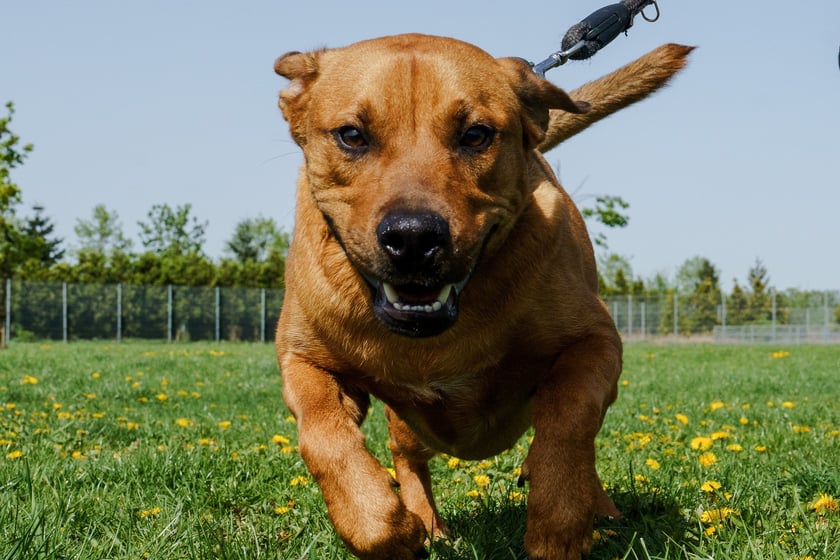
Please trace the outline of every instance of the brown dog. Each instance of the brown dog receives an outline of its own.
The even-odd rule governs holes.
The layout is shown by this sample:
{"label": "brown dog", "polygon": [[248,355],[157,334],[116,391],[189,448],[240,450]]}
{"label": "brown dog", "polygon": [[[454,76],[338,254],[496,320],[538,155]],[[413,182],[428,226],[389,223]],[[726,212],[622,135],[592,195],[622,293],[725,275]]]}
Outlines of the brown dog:
{"label": "brown dog", "polygon": [[[537,75],[520,59],[495,59],[472,45],[444,38],[408,34],[367,41],[339,49],[283,55],[275,64],[276,72],[292,81],[280,94],[280,107],[306,157],[298,184],[296,222],[286,270],[286,292],[276,340],[285,400],[298,421],[300,453],[321,489],[332,521],[348,548],[360,558],[396,560],[422,556],[426,537],[446,530],[433,501],[427,462],[437,451],[468,459],[486,458],[510,447],[531,424],[536,434],[521,471],[530,484],[525,547],[531,557],[554,560],[578,558],[589,549],[594,515],[618,515],[596,474],[594,440],[608,406],[614,401],[621,364],[621,342],[609,313],[598,297],[594,255],[582,218],[537,149],[546,149],[662,86],[683,65],[690,48],[666,44],[630,65],[573,92],[571,96]],[[398,489],[389,474],[367,451],[361,429],[371,394],[385,402]]]}

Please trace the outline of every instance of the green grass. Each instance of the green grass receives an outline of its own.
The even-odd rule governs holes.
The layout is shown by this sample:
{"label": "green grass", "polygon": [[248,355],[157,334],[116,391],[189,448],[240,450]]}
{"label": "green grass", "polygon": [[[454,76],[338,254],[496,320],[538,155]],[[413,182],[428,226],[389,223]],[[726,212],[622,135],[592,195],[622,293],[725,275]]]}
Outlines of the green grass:
{"label": "green grass", "polygon": [[[295,449],[295,427],[282,403],[278,371],[270,345],[226,344],[84,343],[65,345],[16,344],[0,354],[0,559],[278,558],[289,559],[349,558],[327,519],[321,498]],[[625,518],[598,524],[598,538],[590,558],[769,558],[773,559],[840,558],[840,512],[829,508],[840,499],[840,347],[793,347],[788,356],[766,347],[628,345],[622,391],[598,439],[599,472]],[[465,462],[443,456],[431,462],[438,503],[454,534],[450,541],[434,543],[433,559],[524,559],[521,541],[525,522],[524,492],[516,486],[517,470],[527,450],[527,435],[512,450],[485,462]],[[382,407],[376,404],[365,426],[370,449],[388,466],[387,439]],[[833,498],[828,509],[812,507],[822,493]]]}

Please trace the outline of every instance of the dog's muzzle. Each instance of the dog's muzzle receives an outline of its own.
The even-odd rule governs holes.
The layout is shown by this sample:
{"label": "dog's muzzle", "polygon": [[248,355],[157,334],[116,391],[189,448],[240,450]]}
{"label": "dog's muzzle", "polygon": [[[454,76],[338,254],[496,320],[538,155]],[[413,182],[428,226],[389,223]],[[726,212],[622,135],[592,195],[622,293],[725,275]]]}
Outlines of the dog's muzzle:
{"label": "dog's muzzle", "polygon": [[395,211],[386,215],[377,226],[376,236],[380,251],[385,255],[388,266],[387,280],[365,276],[373,291],[373,310],[378,319],[395,333],[413,337],[426,337],[440,334],[454,324],[457,318],[457,302],[459,294],[467,279],[456,283],[444,281],[452,252],[452,242],[448,222],[438,214],[430,211]]}

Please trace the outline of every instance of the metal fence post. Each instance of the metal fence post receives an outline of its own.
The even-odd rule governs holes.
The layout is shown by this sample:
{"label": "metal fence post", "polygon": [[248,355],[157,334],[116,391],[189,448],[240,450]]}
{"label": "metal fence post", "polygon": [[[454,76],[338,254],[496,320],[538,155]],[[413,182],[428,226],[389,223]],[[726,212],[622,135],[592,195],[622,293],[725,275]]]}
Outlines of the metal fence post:
{"label": "metal fence post", "polygon": [[6,285],[5,312],[5,343],[7,347],[11,340],[11,289],[12,283],[11,278],[6,278],[5,281]]}
{"label": "metal fence post", "polygon": [[627,298],[628,318],[627,328],[628,338],[632,336],[633,332],[633,304],[632,295],[628,294]]}
{"label": "metal fence post", "polygon": [[167,342],[171,343],[173,338],[173,288],[170,283],[167,287]]}
{"label": "metal fence post", "polygon": [[673,300],[673,333],[675,337],[678,336],[678,294],[675,290]]}
{"label": "metal fence post", "polygon": [[62,334],[63,342],[66,343],[68,342],[68,317],[67,294],[67,283],[63,281],[62,286]]}
{"label": "metal fence post", "polygon": [[118,282],[117,287],[117,302],[116,339],[119,344],[121,342],[122,328],[122,284]]}
{"label": "metal fence post", "polygon": [[220,318],[221,296],[221,288],[218,286],[216,286],[215,291],[215,341],[218,343],[220,340]]}
{"label": "metal fence post", "polygon": [[646,331],[646,301],[642,300],[640,303],[640,310],[641,316],[640,320],[641,322],[640,326],[641,332],[641,337],[645,339],[647,334]]}
{"label": "metal fence post", "polygon": [[266,291],[263,287],[261,290],[261,303],[260,310],[261,308],[260,319],[260,339],[262,343],[265,343],[266,327]]}

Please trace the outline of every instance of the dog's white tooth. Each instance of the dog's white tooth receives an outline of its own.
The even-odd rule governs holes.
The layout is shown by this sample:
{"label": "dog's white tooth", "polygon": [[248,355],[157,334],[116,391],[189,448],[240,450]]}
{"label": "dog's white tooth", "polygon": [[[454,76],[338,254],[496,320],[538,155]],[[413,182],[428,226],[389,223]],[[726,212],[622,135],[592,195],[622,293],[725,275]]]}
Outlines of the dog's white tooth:
{"label": "dog's white tooth", "polygon": [[448,284],[442,289],[437,299],[437,303],[445,304],[448,298],[453,287],[453,284]]}
{"label": "dog's white tooth", "polygon": [[437,311],[441,309],[443,307],[442,306],[441,302],[437,301],[435,301],[431,306],[431,311]]}
{"label": "dog's white tooth", "polygon": [[431,305],[425,305],[423,309],[424,309],[424,311],[428,313],[432,312],[433,309]]}
{"label": "dog's white tooth", "polygon": [[400,309],[396,307],[396,304],[399,300],[396,292],[390,284],[383,282],[383,288],[386,298],[390,304],[394,304],[395,308]]}

